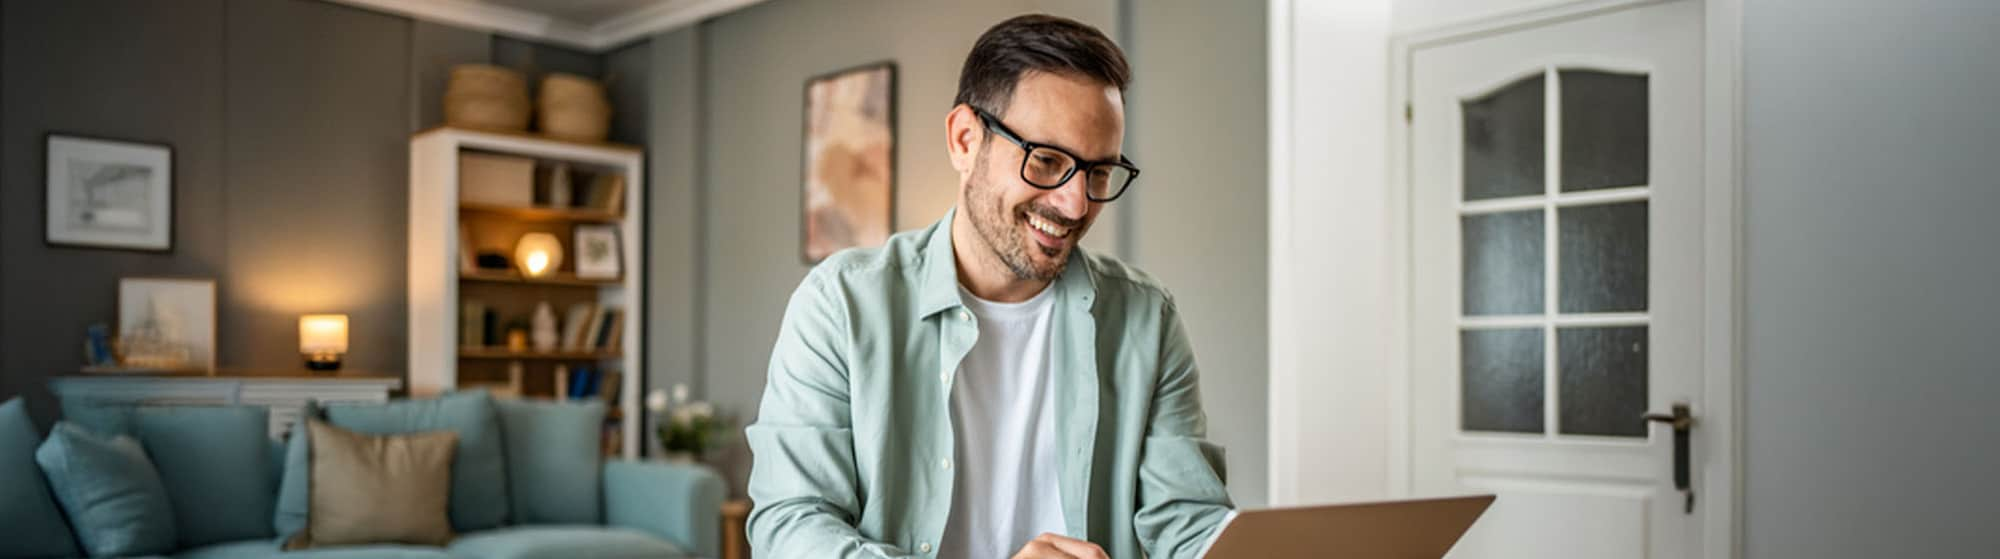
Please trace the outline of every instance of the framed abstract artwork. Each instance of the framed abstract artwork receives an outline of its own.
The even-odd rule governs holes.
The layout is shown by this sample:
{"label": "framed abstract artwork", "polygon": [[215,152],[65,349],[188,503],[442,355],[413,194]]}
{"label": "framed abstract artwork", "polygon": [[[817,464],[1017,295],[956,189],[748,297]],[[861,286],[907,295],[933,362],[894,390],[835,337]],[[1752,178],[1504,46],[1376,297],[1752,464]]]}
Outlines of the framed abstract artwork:
{"label": "framed abstract artwork", "polygon": [[880,62],[809,78],[804,87],[804,130],[802,176],[802,259],[813,264],[844,248],[882,245],[892,232],[894,211],[896,68],[892,62]]}
{"label": "framed abstract artwork", "polygon": [[173,153],[170,146],[51,133],[45,137],[45,242],[50,245],[169,252],[172,247],[173,216]]}

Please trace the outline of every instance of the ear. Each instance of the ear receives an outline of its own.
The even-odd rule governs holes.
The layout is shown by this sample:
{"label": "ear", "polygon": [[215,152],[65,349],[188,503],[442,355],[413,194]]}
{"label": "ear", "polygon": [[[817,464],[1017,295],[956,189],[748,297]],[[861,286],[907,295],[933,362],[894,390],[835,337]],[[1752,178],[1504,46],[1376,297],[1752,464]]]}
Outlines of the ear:
{"label": "ear", "polygon": [[959,104],[948,113],[946,118],[947,150],[953,166],[963,178],[972,172],[984,140],[984,126],[969,105]]}

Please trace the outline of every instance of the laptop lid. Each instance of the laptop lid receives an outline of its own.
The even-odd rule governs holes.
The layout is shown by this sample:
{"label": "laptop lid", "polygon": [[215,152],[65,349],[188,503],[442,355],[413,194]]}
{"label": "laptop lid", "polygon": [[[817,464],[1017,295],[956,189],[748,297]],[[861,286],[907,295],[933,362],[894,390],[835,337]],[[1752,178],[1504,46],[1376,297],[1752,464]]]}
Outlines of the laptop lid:
{"label": "laptop lid", "polygon": [[1494,495],[1474,496],[1240,511],[1224,522],[1219,534],[1203,556],[1207,559],[1290,559],[1294,558],[1411,559],[1441,559],[1493,502]]}

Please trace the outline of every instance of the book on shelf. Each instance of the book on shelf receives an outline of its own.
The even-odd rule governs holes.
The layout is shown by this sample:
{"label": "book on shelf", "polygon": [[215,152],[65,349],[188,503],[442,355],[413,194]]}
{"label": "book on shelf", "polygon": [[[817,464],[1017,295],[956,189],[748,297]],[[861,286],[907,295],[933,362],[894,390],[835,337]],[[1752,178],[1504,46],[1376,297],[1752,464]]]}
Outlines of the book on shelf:
{"label": "book on shelf", "polygon": [[571,349],[581,351],[590,349],[602,323],[603,316],[607,309],[601,306],[594,306],[590,314],[582,326],[582,335],[572,341]]}
{"label": "book on shelf", "polygon": [[608,409],[617,410],[619,405],[619,398],[622,388],[622,374],[618,371],[613,370],[603,372],[598,392]]}
{"label": "book on shelf", "polygon": [[557,365],[554,370],[554,383],[552,392],[554,393],[555,400],[559,402],[566,402],[570,399],[568,389],[571,381],[571,373],[569,369],[562,365]]}
{"label": "book on shelf", "polygon": [[622,209],[625,186],[624,176],[619,173],[603,173],[593,177],[587,188],[583,201],[579,206],[612,214],[618,214]]}
{"label": "book on shelf", "polygon": [[560,346],[569,349],[581,349],[582,341],[591,318],[597,311],[598,307],[595,303],[581,302],[570,306],[566,315]]}
{"label": "book on shelf", "polygon": [[622,328],[622,310],[613,308],[606,310],[603,317],[591,347],[600,350],[607,350],[611,348],[611,341],[617,338],[618,333]]}
{"label": "book on shelf", "polygon": [[462,347],[485,346],[487,342],[486,335],[487,322],[485,305],[479,301],[467,300],[460,306],[459,343]]}

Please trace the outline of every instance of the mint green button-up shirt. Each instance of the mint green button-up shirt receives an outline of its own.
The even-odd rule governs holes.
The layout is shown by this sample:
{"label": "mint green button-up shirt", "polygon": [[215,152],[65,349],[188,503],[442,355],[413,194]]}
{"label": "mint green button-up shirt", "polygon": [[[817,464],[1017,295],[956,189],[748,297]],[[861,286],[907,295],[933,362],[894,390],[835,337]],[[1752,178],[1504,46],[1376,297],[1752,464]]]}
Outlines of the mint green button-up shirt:
{"label": "mint green button-up shirt", "polygon": [[[745,432],[754,457],[748,492],[755,505],[747,524],[755,554],[768,558],[934,557],[952,510],[954,437],[949,401],[958,364],[980,335],[959,294],[951,234],[952,213],[926,229],[893,235],[883,247],[837,253],[813,269],[792,296],[773,351],[759,417]],[[1115,559],[1194,557],[1233,506],[1226,492],[1222,449],[1206,441],[1194,355],[1172,298],[1158,283],[1134,268],[1078,248],[1057,280],[1050,340],[1061,500],[1068,536],[1092,540]]]}

